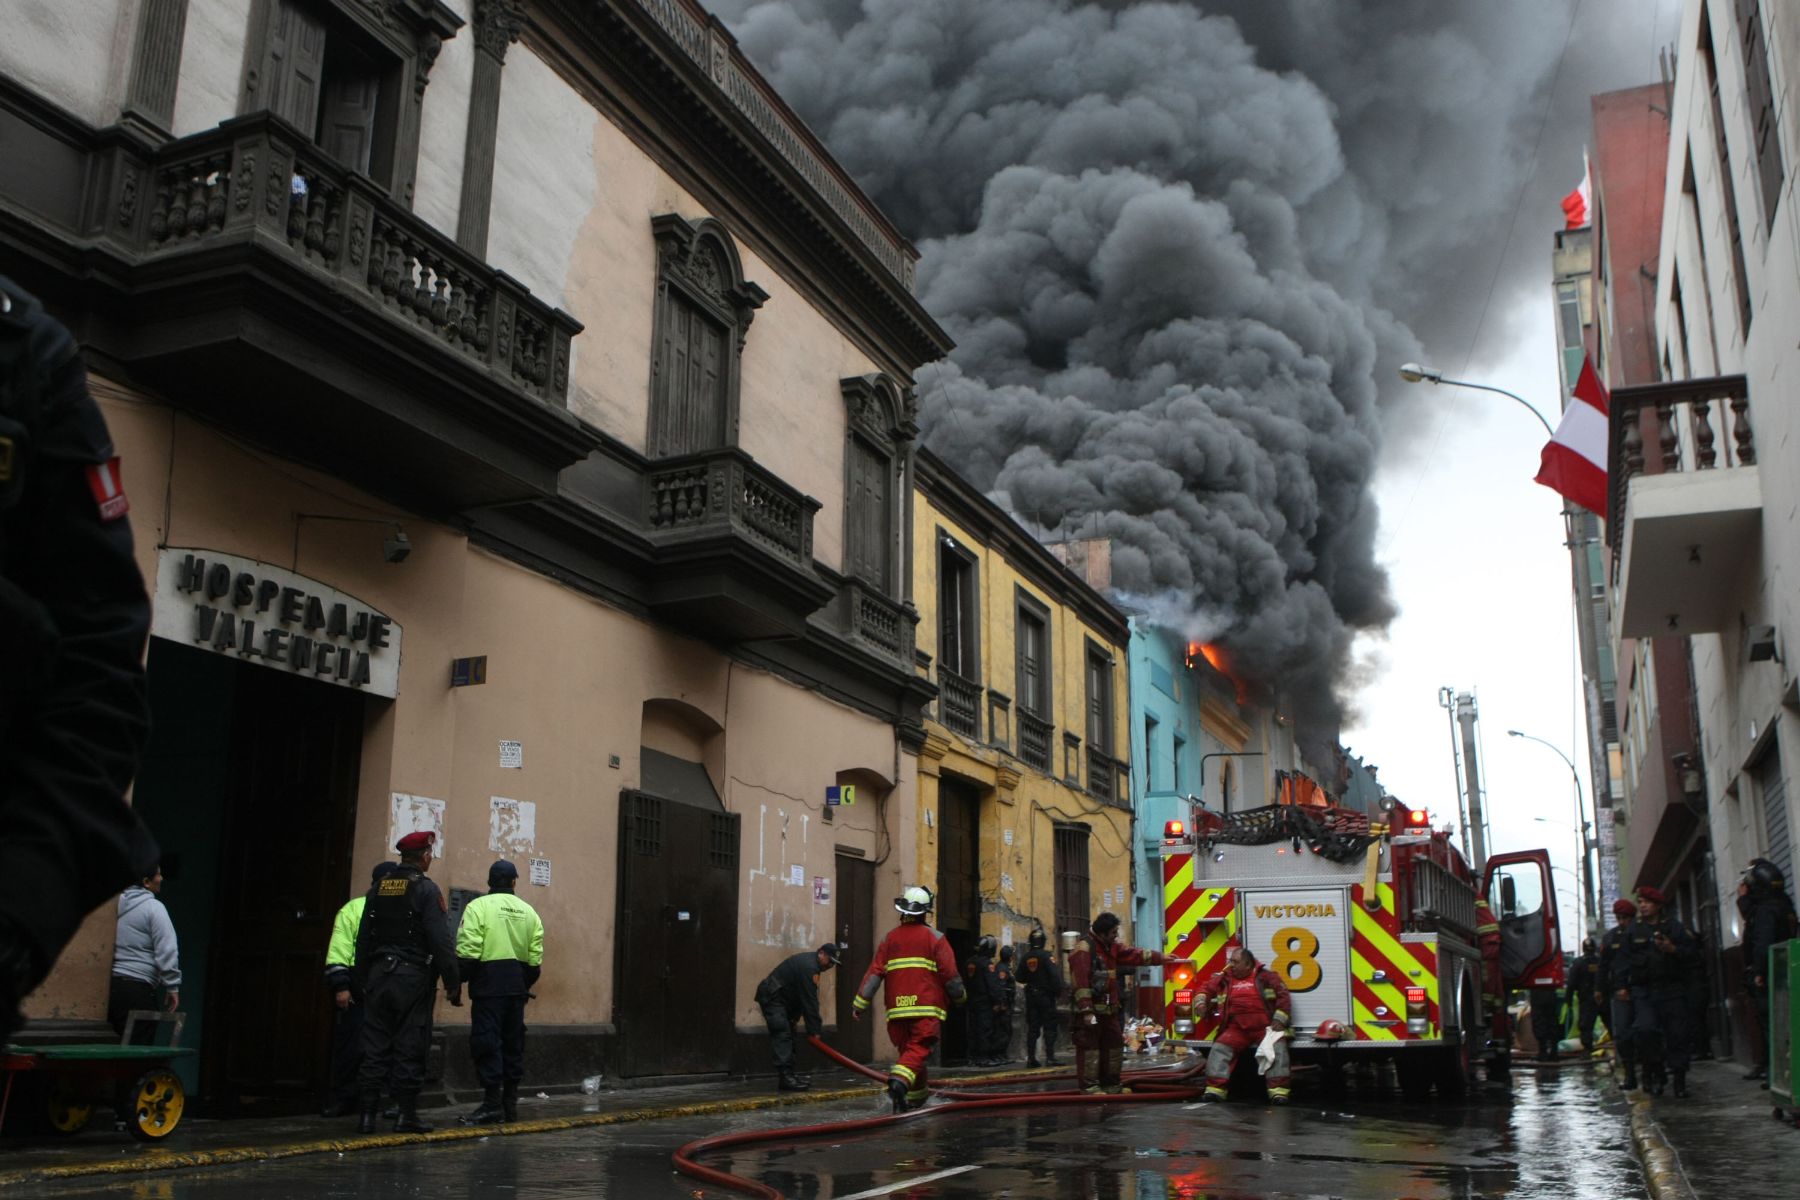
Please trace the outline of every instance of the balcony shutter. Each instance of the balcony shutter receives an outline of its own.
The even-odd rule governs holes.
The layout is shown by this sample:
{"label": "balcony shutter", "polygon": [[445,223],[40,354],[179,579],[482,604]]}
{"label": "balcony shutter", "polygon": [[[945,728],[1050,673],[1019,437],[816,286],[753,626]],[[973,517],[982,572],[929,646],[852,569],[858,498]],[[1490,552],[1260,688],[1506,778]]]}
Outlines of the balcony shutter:
{"label": "balcony shutter", "polygon": [[371,72],[365,75],[355,75],[329,80],[325,88],[319,141],[323,149],[344,165],[364,173],[369,173],[374,138],[380,83],[378,76]]}
{"label": "balcony shutter", "polygon": [[859,438],[852,437],[850,448],[850,509],[846,539],[850,573],[872,584],[886,594],[888,586],[888,465],[887,460]]}
{"label": "balcony shutter", "polygon": [[278,0],[272,19],[273,27],[268,43],[265,102],[268,111],[291,122],[311,138],[317,128],[325,56],[326,30],[324,24],[295,0]]}

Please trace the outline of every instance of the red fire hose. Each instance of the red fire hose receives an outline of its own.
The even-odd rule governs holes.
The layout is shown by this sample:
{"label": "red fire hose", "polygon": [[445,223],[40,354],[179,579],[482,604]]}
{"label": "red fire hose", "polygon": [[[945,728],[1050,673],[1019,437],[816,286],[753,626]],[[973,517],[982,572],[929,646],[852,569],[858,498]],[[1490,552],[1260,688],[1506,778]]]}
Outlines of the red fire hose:
{"label": "red fire hose", "polygon": [[[784,1194],[771,1186],[697,1163],[694,1156],[712,1151],[750,1144],[787,1141],[879,1129],[943,1113],[985,1109],[1056,1104],[1112,1104],[1197,1099],[1204,1089],[1191,1082],[1204,1068],[1204,1059],[1177,1071],[1166,1068],[1128,1072],[1126,1077],[1136,1091],[1117,1094],[1089,1094],[1072,1088],[1038,1091],[985,1092],[956,1088],[931,1088],[932,1093],[952,1101],[904,1114],[716,1135],[687,1142],[671,1156],[675,1169],[696,1179],[763,1200],[784,1200]],[[888,1075],[852,1060],[813,1036],[807,1039],[816,1049],[849,1070],[883,1083]],[[1012,1074],[983,1080],[979,1087],[1028,1082],[1036,1083],[1070,1079],[1073,1073],[1050,1074]]]}

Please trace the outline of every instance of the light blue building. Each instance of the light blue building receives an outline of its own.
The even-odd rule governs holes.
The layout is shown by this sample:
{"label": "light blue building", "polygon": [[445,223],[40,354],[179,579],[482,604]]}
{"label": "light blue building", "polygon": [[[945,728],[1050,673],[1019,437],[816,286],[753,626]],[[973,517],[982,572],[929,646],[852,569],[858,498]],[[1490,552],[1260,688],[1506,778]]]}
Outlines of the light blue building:
{"label": "light blue building", "polygon": [[1185,640],[1134,615],[1129,643],[1133,741],[1133,791],[1138,799],[1135,842],[1133,932],[1139,946],[1162,946],[1162,900],[1160,842],[1166,821],[1189,818],[1187,796],[1200,791],[1200,756],[1207,752],[1202,740],[1199,672],[1189,669]]}

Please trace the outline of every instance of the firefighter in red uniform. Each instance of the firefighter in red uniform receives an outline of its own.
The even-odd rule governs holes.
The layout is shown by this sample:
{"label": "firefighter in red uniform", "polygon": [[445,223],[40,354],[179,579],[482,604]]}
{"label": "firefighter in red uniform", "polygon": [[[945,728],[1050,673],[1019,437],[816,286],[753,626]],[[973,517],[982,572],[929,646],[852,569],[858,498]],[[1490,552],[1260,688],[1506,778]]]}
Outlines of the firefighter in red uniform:
{"label": "firefighter in red uniform", "polygon": [[927,1098],[928,1076],[926,1061],[939,1038],[947,1004],[964,1004],[966,997],[953,952],[945,937],[926,923],[935,900],[930,889],[915,884],[893,903],[902,921],[883,938],[853,1000],[853,1019],[860,1019],[884,981],[889,1037],[899,1055],[890,1070],[887,1090],[896,1115],[922,1103]]}
{"label": "firefighter in red uniform", "polygon": [[1117,941],[1121,919],[1108,911],[1096,917],[1088,936],[1078,940],[1069,961],[1075,1010],[1073,1017],[1072,1039],[1076,1047],[1077,1084],[1084,1092],[1120,1094],[1124,1038],[1120,1021],[1121,989],[1119,975],[1120,968],[1182,964],[1189,960],[1165,957],[1161,952],[1131,947]]}
{"label": "firefighter in red uniform", "polygon": [[1500,1048],[1498,1061],[1492,1064],[1494,1071],[1506,1071],[1511,1040],[1510,1015],[1507,1008],[1507,999],[1500,962],[1501,937],[1499,924],[1486,900],[1478,897],[1475,904],[1477,937],[1482,961],[1483,1006],[1487,1017],[1490,1034],[1490,1046]]}
{"label": "firefighter in red uniform", "polygon": [[[1235,946],[1228,951],[1226,968],[1207,981],[1192,1004],[1195,1019],[1215,1013],[1222,1021],[1207,1061],[1206,1101],[1225,1100],[1229,1080],[1239,1052],[1257,1047],[1271,1029],[1285,1034],[1292,1018],[1290,993],[1280,974],[1261,966],[1247,948]],[[1266,1076],[1270,1103],[1283,1106],[1289,1102],[1291,1074],[1286,1036],[1273,1043],[1273,1059]]]}

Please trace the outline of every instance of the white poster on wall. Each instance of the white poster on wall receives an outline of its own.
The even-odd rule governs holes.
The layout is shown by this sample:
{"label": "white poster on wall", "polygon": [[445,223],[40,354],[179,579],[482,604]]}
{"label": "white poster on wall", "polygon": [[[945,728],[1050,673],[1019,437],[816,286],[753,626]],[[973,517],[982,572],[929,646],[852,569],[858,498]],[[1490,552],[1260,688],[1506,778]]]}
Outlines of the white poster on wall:
{"label": "white poster on wall", "polygon": [[529,857],[535,850],[535,803],[495,796],[490,798],[490,827],[489,850],[508,858]]}
{"label": "white poster on wall", "polygon": [[436,835],[433,853],[438,858],[445,857],[445,801],[416,795],[396,792],[392,794],[392,804],[387,844],[390,849],[401,837],[416,831],[428,831]]}

